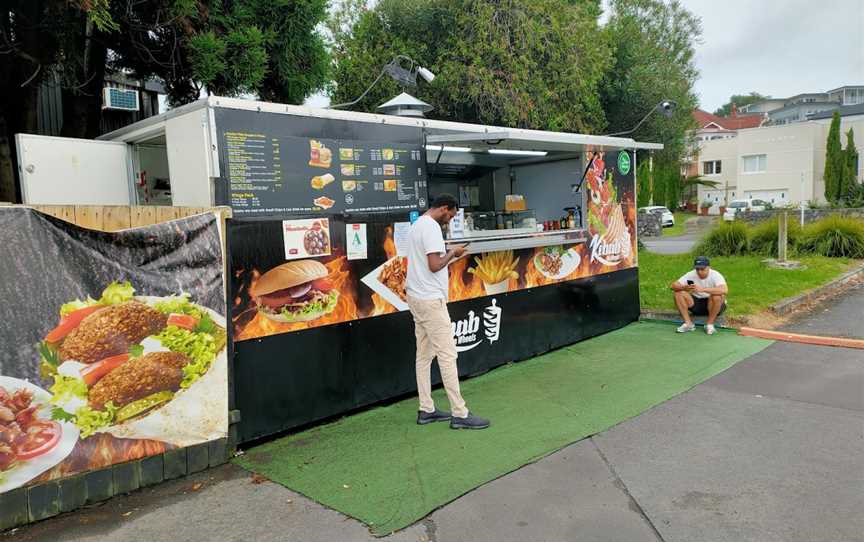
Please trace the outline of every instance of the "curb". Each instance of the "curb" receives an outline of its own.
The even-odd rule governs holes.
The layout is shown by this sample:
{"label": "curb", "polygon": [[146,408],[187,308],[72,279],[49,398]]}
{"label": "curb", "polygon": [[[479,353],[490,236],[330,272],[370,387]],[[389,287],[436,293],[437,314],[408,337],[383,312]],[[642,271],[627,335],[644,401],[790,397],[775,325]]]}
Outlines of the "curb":
{"label": "curb", "polygon": [[[658,320],[679,323],[684,323],[679,313],[675,311],[647,310],[642,310],[640,316],[639,320]],[[715,324],[717,327],[724,328],[728,327],[726,318],[722,315],[717,318]],[[692,321],[698,325],[704,325],[706,319],[705,317],[693,316]]]}
{"label": "curb", "polygon": [[822,346],[851,348],[864,350],[864,340],[836,337],[807,335],[742,327],[739,331],[739,335],[780,341]]}
{"label": "curb", "polygon": [[826,284],[808,292],[782,300],[769,307],[774,314],[781,315],[785,315],[810,302],[829,293],[834,293],[846,284],[859,278],[864,278],[864,265],[845,273],[839,277]]}

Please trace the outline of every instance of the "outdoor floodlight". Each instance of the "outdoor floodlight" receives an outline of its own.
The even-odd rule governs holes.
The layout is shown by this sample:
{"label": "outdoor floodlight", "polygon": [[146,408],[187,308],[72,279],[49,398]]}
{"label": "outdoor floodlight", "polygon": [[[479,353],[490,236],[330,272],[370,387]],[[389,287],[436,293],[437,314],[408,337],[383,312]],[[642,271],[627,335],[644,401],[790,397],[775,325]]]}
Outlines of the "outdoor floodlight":
{"label": "outdoor floodlight", "polygon": [[[426,68],[421,66],[411,58],[404,55],[398,55],[383,67],[381,72],[369,87],[355,101],[328,106],[331,109],[346,107],[356,104],[364,98],[385,74],[389,76],[398,83],[404,87],[417,87],[417,75],[420,75],[427,83],[431,83],[437,76]],[[404,60],[408,64],[403,64]]]}
{"label": "outdoor floodlight", "polygon": [[631,134],[637,130],[655,111],[663,114],[667,119],[672,117],[677,106],[676,102],[669,100],[663,100],[655,106],[637,123],[635,127],[629,130],[625,131],[607,134],[603,134],[606,136],[619,136]]}
{"label": "outdoor floodlight", "polygon": [[431,83],[436,77],[436,75],[425,67],[418,67],[417,72],[427,83]]}

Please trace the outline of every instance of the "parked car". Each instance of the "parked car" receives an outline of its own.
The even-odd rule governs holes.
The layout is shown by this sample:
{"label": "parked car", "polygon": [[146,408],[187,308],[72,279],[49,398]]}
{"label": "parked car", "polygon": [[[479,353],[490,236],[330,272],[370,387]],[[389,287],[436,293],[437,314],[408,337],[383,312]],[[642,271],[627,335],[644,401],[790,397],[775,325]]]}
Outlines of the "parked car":
{"label": "parked car", "polygon": [[767,209],[768,205],[765,201],[757,199],[749,200],[740,199],[731,201],[727,207],[723,215],[724,222],[725,221],[733,222],[738,214],[744,212],[750,212],[763,211]]}
{"label": "parked car", "polygon": [[675,219],[673,213],[667,208],[663,206],[648,206],[637,209],[639,212],[648,213],[658,216],[662,227],[671,227],[675,225]]}

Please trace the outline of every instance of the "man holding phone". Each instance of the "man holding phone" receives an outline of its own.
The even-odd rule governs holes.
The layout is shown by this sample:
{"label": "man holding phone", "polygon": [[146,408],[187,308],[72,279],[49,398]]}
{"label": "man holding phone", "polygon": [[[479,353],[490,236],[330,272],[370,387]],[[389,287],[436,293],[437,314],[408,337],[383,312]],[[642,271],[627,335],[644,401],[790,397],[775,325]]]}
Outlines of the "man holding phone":
{"label": "man holding phone", "polygon": [[[433,200],[428,211],[413,224],[408,234],[408,265],[406,281],[406,291],[409,308],[415,323],[416,349],[416,376],[419,400],[417,423],[423,425],[440,421],[449,421],[452,429],[483,429],[489,426],[490,422],[469,412],[461,395],[458,376],[457,352],[447,305],[449,285],[448,264],[464,255],[466,245],[446,250],[441,227],[449,223],[457,213],[457,201],[452,195],[442,194]],[[452,413],[436,409],[431,394],[431,364],[436,357]]]}
{"label": "man holding phone", "polygon": [[682,325],[677,328],[677,332],[684,333],[695,330],[695,326],[692,321],[691,316],[707,316],[705,331],[709,336],[717,332],[714,324],[717,317],[725,311],[726,305],[725,301],[728,293],[728,287],[723,275],[711,268],[709,259],[704,256],[698,256],[694,261],[694,268],[669,286],[674,293],[675,303],[684,321]]}

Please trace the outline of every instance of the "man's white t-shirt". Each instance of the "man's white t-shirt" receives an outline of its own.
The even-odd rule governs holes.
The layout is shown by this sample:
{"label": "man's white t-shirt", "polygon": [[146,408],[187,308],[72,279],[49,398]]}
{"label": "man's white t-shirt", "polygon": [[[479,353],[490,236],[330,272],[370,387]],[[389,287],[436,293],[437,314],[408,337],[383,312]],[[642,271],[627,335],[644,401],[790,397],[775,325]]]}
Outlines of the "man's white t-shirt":
{"label": "man's white t-shirt", "polygon": [[429,268],[427,254],[436,253],[443,255],[446,251],[441,227],[434,219],[424,214],[411,226],[408,237],[408,268],[406,282],[406,292],[408,296],[416,299],[427,300],[448,299],[448,270],[447,266],[434,273]]}
{"label": "man's white t-shirt", "polygon": [[[694,269],[682,276],[677,282],[682,285],[687,285],[687,281],[693,281],[694,284],[702,288],[715,288],[726,284],[725,278],[718,272],[713,269],[710,269],[708,275],[705,279],[700,278],[697,271]],[[702,292],[692,292],[692,296],[698,298],[707,298],[711,295],[703,292]]]}

